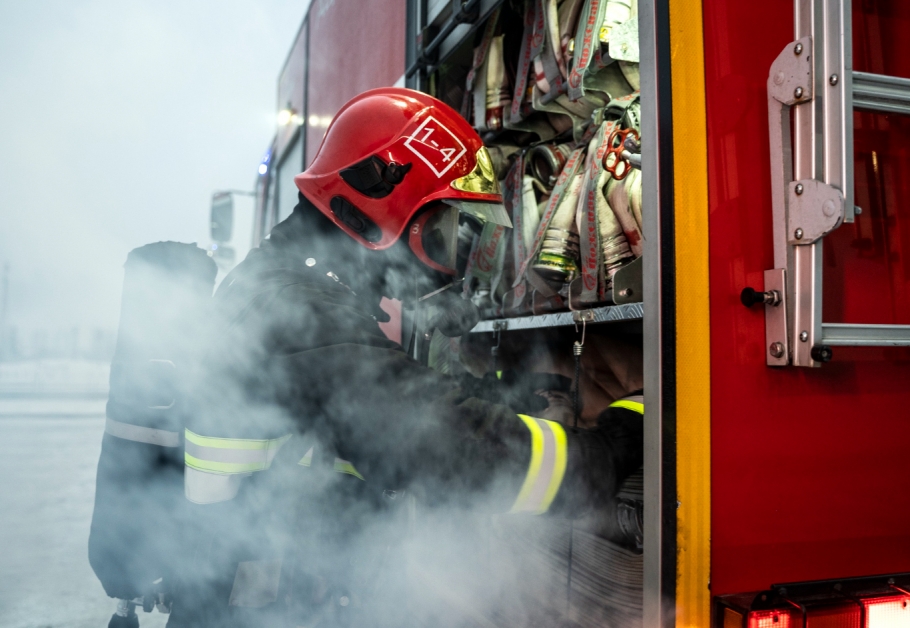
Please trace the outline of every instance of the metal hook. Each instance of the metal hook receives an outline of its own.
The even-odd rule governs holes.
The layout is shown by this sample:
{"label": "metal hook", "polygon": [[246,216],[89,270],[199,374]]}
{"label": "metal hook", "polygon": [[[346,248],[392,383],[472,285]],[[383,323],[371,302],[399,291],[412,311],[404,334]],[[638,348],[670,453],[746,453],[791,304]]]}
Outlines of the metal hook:
{"label": "metal hook", "polygon": [[[582,318],[581,322],[582,322],[581,338],[580,342],[576,341],[576,345],[582,346],[584,345],[586,332],[586,319]],[[578,333],[578,321],[574,321],[574,323],[576,334]]]}

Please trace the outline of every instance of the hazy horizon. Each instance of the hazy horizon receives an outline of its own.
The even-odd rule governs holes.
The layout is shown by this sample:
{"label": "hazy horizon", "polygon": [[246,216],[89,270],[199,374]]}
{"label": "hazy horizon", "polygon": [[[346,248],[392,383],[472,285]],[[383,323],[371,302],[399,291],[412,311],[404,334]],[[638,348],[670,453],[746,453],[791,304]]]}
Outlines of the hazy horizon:
{"label": "hazy horizon", "polygon": [[167,239],[208,245],[208,209],[212,192],[221,189],[251,189],[259,162],[275,131],[277,78],[310,0],[165,2],[94,0],[73,3],[56,0],[27,3],[0,2],[0,220],[0,271],[8,262],[10,283],[7,325],[26,335],[34,331],[75,327],[114,330],[117,324],[122,265],[129,250],[150,242]]}

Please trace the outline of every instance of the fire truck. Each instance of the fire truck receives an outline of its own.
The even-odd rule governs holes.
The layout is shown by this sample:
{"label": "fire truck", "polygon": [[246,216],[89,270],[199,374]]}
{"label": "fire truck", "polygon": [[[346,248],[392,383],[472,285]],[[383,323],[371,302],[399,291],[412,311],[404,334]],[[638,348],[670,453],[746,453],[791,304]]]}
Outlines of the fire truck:
{"label": "fire truck", "polygon": [[[297,203],[293,178],[313,160],[331,118],[346,100],[367,89],[395,84],[429,92],[465,114],[490,148],[512,216],[537,222],[522,233],[477,243],[471,298],[482,304],[486,319],[461,339],[462,355],[488,353],[487,367],[529,359],[522,347],[539,346],[537,368],[572,374],[573,345],[587,343],[580,364],[585,417],[638,382],[644,390],[645,463],[637,485],[622,488],[644,523],[640,547],[621,547],[569,526],[556,545],[539,549],[536,569],[552,572],[553,585],[528,604],[550,605],[549,616],[587,626],[852,626],[863,628],[910,625],[910,409],[910,195],[910,13],[910,3],[885,0],[439,0],[313,0],[278,79],[277,133],[259,168],[253,241],[262,239]],[[440,354],[416,312],[403,311],[390,333],[420,360],[431,361]],[[556,216],[576,179],[582,190],[560,240]],[[484,244],[509,282],[497,284],[483,268]],[[472,618],[478,625],[504,625],[488,617]],[[613,258],[606,244],[624,239]]]}

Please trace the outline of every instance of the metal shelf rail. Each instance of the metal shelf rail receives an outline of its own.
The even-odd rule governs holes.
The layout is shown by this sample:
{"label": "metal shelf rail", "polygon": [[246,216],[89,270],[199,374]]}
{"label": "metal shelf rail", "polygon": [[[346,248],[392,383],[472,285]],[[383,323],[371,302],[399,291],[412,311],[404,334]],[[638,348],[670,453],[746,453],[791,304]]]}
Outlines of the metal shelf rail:
{"label": "metal shelf rail", "polygon": [[573,311],[559,312],[530,316],[510,318],[484,320],[477,324],[469,333],[486,333],[498,331],[510,331],[564,326],[572,326],[582,322],[593,324],[626,321],[643,320],[643,304],[638,302]]}
{"label": "metal shelf rail", "polygon": [[[417,30],[422,41],[432,33],[430,27],[435,25],[438,29],[429,41],[416,45],[415,57],[406,70],[406,79],[410,80],[419,70],[423,70],[427,76],[436,71],[457,48],[485,23],[495,9],[501,5],[504,0],[469,0],[452,2],[452,9],[446,21],[438,24],[417,24]],[[438,3],[430,13],[431,22],[439,22],[439,16],[443,13],[440,9],[442,3]]]}

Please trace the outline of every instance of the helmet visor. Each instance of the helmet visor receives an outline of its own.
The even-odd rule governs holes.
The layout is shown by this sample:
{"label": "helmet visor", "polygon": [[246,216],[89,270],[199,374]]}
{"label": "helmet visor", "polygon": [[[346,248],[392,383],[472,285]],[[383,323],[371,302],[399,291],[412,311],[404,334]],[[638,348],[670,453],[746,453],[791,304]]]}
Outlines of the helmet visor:
{"label": "helmet visor", "polygon": [[429,267],[449,275],[458,276],[462,273],[475,234],[479,234],[484,223],[489,222],[509,227],[513,226],[503,205],[485,203],[447,201],[429,209],[415,220],[410,228],[409,245],[420,260]]}
{"label": "helmet visor", "polygon": [[429,215],[423,225],[419,245],[424,255],[435,265],[436,269],[449,274],[453,274],[456,267],[458,242],[458,225],[459,213],[457,208],[449,206],[444,206]]}
{"label": "helmet visor", "polygon": [[476,219],[482,224],[488,222],[507,227],[512,228],[512,223],[509,217],[508,213],[503,204],[498,203],[476,202],[472,201],[452,200],[446,199],[443,202],[457,209],[460,214]]}

